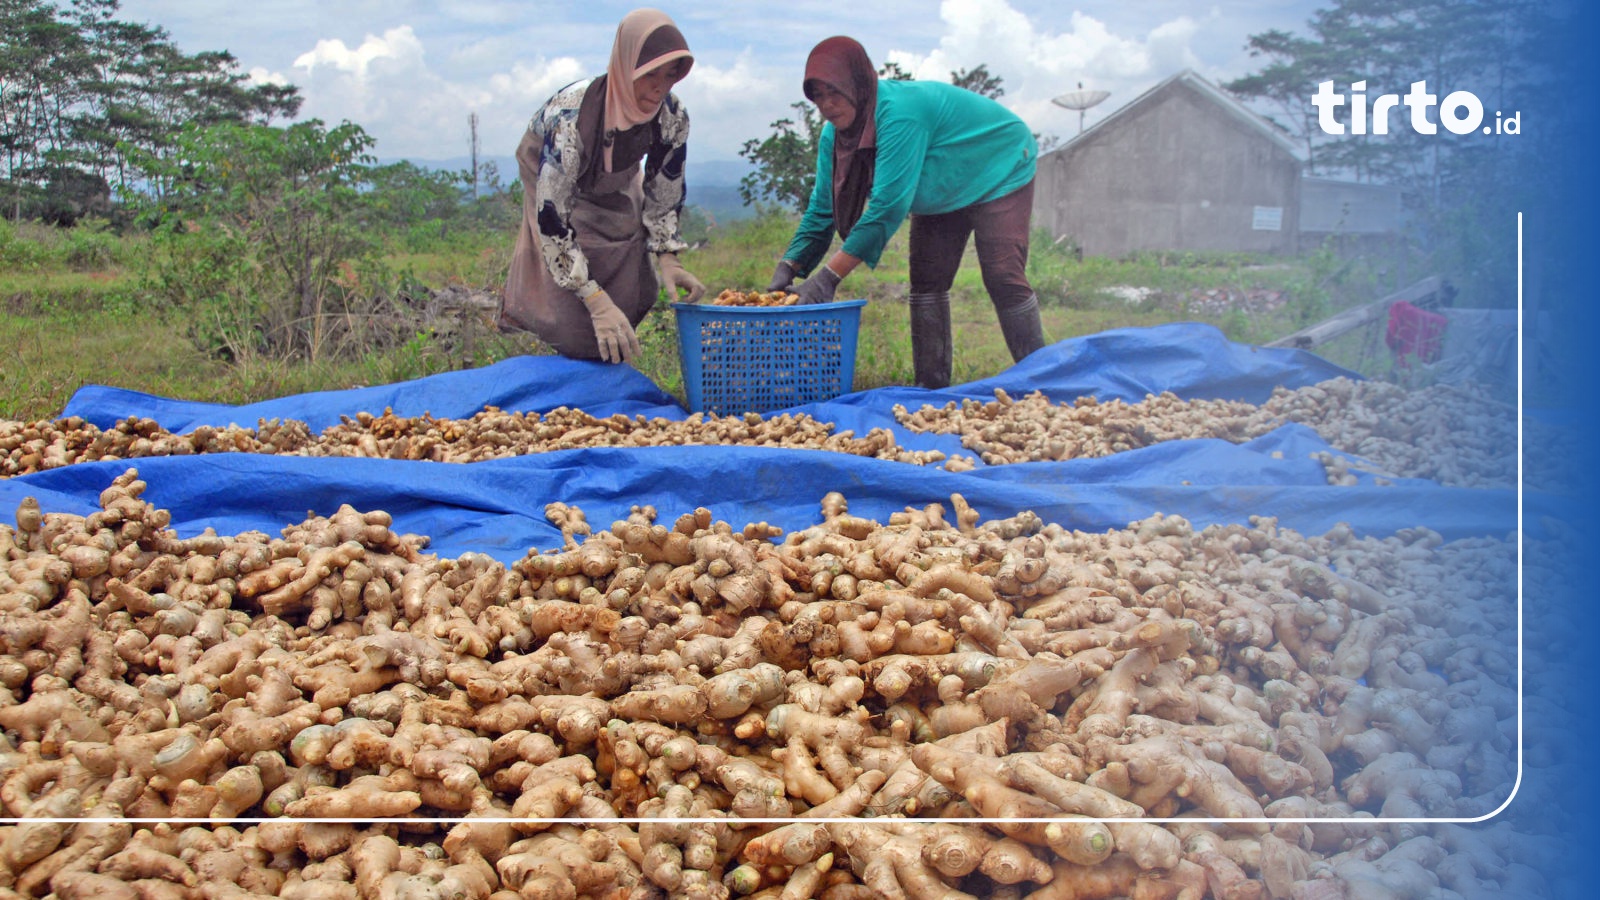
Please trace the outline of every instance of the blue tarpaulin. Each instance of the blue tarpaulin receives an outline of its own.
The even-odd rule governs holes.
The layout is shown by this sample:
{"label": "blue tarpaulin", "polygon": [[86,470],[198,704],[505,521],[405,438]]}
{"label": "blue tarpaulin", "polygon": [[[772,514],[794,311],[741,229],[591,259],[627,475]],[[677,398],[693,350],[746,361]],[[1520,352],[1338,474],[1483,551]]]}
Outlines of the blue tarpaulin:
{"label": "blue tarpaulin", "polygon": [[[830,490],[844,493],[854,513],[884,521],[893,512],[962,495],[988,519],[1031,509],[1046,520],[1085,530],[1115,529],[1156,512],[1183,515],[1199,526],[1275,515],[1283,526],[1317,534],[1342,521],[1375,535],[1423,524],[1449,537],[1505,534],[1516,526],[1516,493],[1509,490],[1454,489],[1411,478],[1389,486],[1330,487],[1312,454],[1331,449],[1313,430],[1292,424],[1241,446],[1217,440],[1176,441],[1098,459],[987,466],[963,473],[819,451],[717,446],[571,450],[468,464],[229,453],[79,464],[0,482],[0,508],[12,509],[24,496],[35,495],[47,511],[89,513],[108,481],[133,464],[149,486],[146,499],[172,512],[174,527],[185,536],[209,527],[226,534],[255,529],[272,534],[312,513],[329,515],[342,503],[391,512],[397,530],[431,537],[431,549],[448,557],[475,550],[508,561],[561,543],[542,511],[556,500],[581,507],[597,529],[627,515],[632,505],[653,504],[666,522],[701,505],[737,526],[761,520],[791,531],[819,521],[819,499]],[[954,436],[912,435],[894,423],[893,406],[993,398],[996,387],[1018,397],[1037,389],[1059,402],[1085,395],[1136,401],[1148,393],[1171,391],[1183,397],[1265,401],[1275,386],[1300,387],[1351,373],[1303,351],[1261,349],[1229,342],[1210,326],[1172,325],[1110,332],[1054,343],[993,378],[945,389],[882,388],[795,409],[849,430],[891,427],[903,445],[965,453]],[[509,411],[544,412],[566,405],[603,416],[614,413],[681,419],[689,413],[630,367],[522,356],[492,366],[385,386],[301,395],[236,407],[178,401],[104,387],[82,388],[63,410],[105,428],[129,416],[147,417],[180,434],[204,424],[254,426],[259,419],[298,419],[319,430],[361,411],[462,419],[490,404]]]}
{"label": "blue tarpaulin", "polygon": [[674,398],[632,368],[554,357],[519,356],[487,367],[447,373],[395,384],[302,394],[238,406],[169,399],[118,388],[87,385],[72,395],[62,415],[77,416],[104,429],[131,415],[152,419],[169,431],[183,434],[203,425],[222,427],[231,424],[253,427],[261,420],[288,419],[303,421],[315,432],[340,423],[340,417],[365,411],[377,415],[389,407],[399,416],[418,416],[428,412],[437,418],[468,418],[490,405],[509,411],[547,411],[563,405],[604,417],[615,413],[680,418],[685,414]]}

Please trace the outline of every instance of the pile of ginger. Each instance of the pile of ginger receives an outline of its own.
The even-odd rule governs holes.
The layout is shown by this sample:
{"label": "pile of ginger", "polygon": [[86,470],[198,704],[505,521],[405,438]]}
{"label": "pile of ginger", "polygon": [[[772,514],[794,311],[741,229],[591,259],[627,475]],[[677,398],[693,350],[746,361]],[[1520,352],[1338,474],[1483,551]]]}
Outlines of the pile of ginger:
{"label": "pile of ginger", "polygon": [[748,306],[761,307],[792,306],[798,304],[800,297],[796,294],[785,290],[769,291],[742,291],[735,289],[725,289],[709,301],[710,305],[723,306]]}
{"label": "pile of ginger", "polygon": [[900,446],[890,428],[873,428],[860,436],[804,414],[736,415],[693,414],[681,420],[618,414],[602,417],[564,406],[542,413],[510,412],[491,406],[466,419],[439,419],[430,415],[400,416],[387,409],[380,415],[362,412],[314,434],[305,421],[261,419],[256,427],[202,425],[182,434],[171,432],[152,419],[131,416],[104,430],[78,417],[27,423],[0,419],[0,477],[20,476],[82,462],[235,452],[321,457],[353,457],[464,463],[583,448],[706,445],[814,449],[919,465],[972,466],[970,458]]}
{"label": "pile of ginger", "polygon": [[[899,423],[914,432],[958,434],[964,447],[990,465],[1102,457],[1167,441],[1206,438],[1244,443],[1291,422],[1312,426],[1333,447],[1366,463],[1325,452],[1319,456],[1331,485],[1355,485],[1358,471],[1369,471],[1384,481],[1399,477],[1427,478],[1449,486],[1508,487],[1516,482],[1515,413],[1479,391],[1445,385],[1410,392],[1389,383],[1336,378],[1310,387],[1277,390],[1263,405],[1228,400],[1182,399],[1168,392],[1133,403],[1087,397],[1060,404],[1037,392],[1016,399],[997,389],[996,400],[893,410]],[[420,460],[461,463],[580,448],[709,445],[815,449],[959,471],[975,467],[973,456],[903,447],[889,428],[873,428],[860,435],[804,414],[692,415],[682,420],[617,414],[603,417],[564,407],[542,413],[519,413],[489,407],[465,419],[362,413],[316,433],[297,420],[260,420],[256,428],[201,426],[184,435],[166,431],[155,420],[131,417],[103,430],[77,417],[27,423],[0,420],[0,477],[21,475],[86,461],[230,452]],[[1527,473],[1530,488],[1566,491],[1585,471],[1552,471],[1553,467],[1580,454],[1553,447],[1561,433],[1529,419],[1529,440],[1549,449]]]}
{"label": "pile of ginger", "polygon": [[[1371,472],[1383,482],[1399,477],[1431,479],[1443,485],[1480,488],[1509,487],[1516,483],[1516,410],[1493,399],[1485,387],[1438,384],[1411,391],[1389,382],[1340,377],[1295,390],[1279,386],[1264,403],[1202,398],[1183,399],[1168,391],[1133,402],[1081,397],[1070,403],[1055,403],[1038,390],[1018,399],[997,388],[994,401],[967,400],[912,410],[896,405],[896,420],[913,431],[960,435],[962,444],[990,465],[1037,461],[1096,458],[1174,440],[1219,439],[1239,444],[1293,422],[1311,427],[1336,450],[1362,458],[1363,464],[1335,457],[1321,459],[1331,485],[1348,486],[1359,482],[1352,470]],[[1529,473],[1547,489],[1572,473],[1534,471]],[[1557,431],[1530,420],[1542,440],[1558,440]],[[1560,454],[1549,452],[1546,468],[1552,468]]]}
{"label": "pile of ginger", "polygon": [[1445,543],[1424,528],[1375,539],[1338,527],[1321,537],[1296,534],[1268,519],[1198,530],[1181,518],[1159,515],[1101,535],[1067,530],[1027,514],[986,522],[958,496],[878,522],[851,515],[841,495],[823,498],[819,524],[787,535],[760,522],[737,529],[700,508],[667,524],[648,506],[596,532],[578,509],[550,506],[567,546],[505,565],[481,554],[439,559],[382,513],[349,508],[268,534],[177,536],[132,469],[108,486],[90,517],[45,512],[28,500],[0,537],[0,813],[0,898],[611,898],[1184,898],[1476,897],[1533,891],[1538,847],[1501,827],[1322,821],[1331,818],[1476,816],[1498,806],[1514,777],[1515,671],[1500,638],[1512,626],[1512,545],[1491,539]]}

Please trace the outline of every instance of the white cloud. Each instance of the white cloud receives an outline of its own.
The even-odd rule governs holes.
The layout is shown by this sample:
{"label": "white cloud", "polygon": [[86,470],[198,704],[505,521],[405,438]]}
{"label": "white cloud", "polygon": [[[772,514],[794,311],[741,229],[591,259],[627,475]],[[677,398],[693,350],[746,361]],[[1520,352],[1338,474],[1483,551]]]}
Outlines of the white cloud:
{"label": "white cloud", "polygon": [[272,71],[260,66],[256,66],[249,69],[245,74],[248,81],[253,85],[270,85],[284,86],[291,83],[289,77],[279,72]]}
{"label": "white cloud", "polygon": [[[1089,113],[1091,123],[1179,69],[1190,66],[1215,82],[1237,77],[1260,66],[1242,50],[1247,35],[1273,27],[1295,30],[1322,0],[1140,0],[1084,0],[1067,6],[1056,0],[948,0],[937,7],[922,0],[886,0],[853,6],[847,23],[832,0],[787,0],[784,5],[708,0],[674,12],[697,56],[696,68],[678,90],[694,117],[691,157],[698,160],[734,159],[744,140],[768,134],[772,120],[793,114],[805,54],[821,38],[844,31],[864,42],[878,64],[892,59],[924,79],[948,80],[951,71],[984,64],[1004,81],[1006,103],[1040,131],[1066,136],[1077,131],[1077,115],[1050,104],[1050,98],[1083,83],[1113,92],[1110,100]],[[602,72],[618,18],[635,4],[603,0],[582,4],[527,4],[525,0],[466,0],[452,5],[406,0],[317,3],[312,0],[265,0],[218,17],[213,0],[122,0],[125,18],[168,26],[187,51],[231,48],[258,83],[295,83],[303,92],[302,116],[357,122],[378,140],[381,156],[441,159],[466,154],[468,113],[478,112],[483,152],[509,155],[536,106],[563,84]]]}
{"label": "white cloud", "polygon": [[733,159],[745,140],[767,135],[771,121],[793,114],[788,105],[801,98],[796,74],[783,68],[760,65],[758,55],[747,49],[738,55],[731,66],[719,67],[697,58],[691,73],[673,89],[689,110],[691,118],[691,155],[701,159]]}
{"label": "white cloud", "polygon": [[1193,44],[1200,30],[1199,24],[1186,16],[1163,24],[1152,31],[1148,39],[1148,46],[1152,63],[1158,70],[1174,72],[1183,68],[1202,68],[1203,65],[1193,49]]}
{"label": "white cloud", "polygon": [[954,71],[985,65],[990,73],[1002,77],[1003,101],[1039,131],[1069,136],[1076,132],[1078,115],[1050,104],[1050,99],[1078,86],[1111,90],[1112,100],[1087,115],[1090,124],[1158,81],[1186,67],[1215,78],[1194,49],[1202,25],[1184,14],[1158,24],[1143,35],[1119,34],[1099,18],[1074,10],[1063,29],[1054,30],[1014,8],[1008,0],[944,0],[939,9],[944,31],[935,48],[924,53],[895,49],[886,56],[920,79],[947,81]]}
{"label": "white cloud", "polygon": [[[432,66],[423,41],[409,25],[368,36],[355,48],[338,39],[323,39],[294,61],[306,100],[302,114],[330,120],[351,119],[379,139],[380,156],[440,159],[464,155],[469,143],[467,116],[478,113],[480,145],[485,155],[511,155],[532,113],[561,86],[600,73],[604,61],[586,63],[573,56],[521,58],[490,72],[463,72],[455,63],[456,52],[436,55],[444,61]],[[748,49],[736,54],[701,54],[690,74],[675,90],[690,110],[693,124],[691,153],[700,160],[733,159],[746,139],[765,134],[771,121],[792,113],[788,105],[800,98],[797,69],[764,62],[758,52]],[[719,66],[707,60],[708,56],[725,62]]]}
{"label": "white cloud", "polygon": [[586,76],[586,72],[577,60],[571,57],[560,57],[553,60],[540,59],[531,64],[520,62],[514,63],[509,72],[493,74],[489,79],[489,94],[494,97],[501,97],[535,104],[541,103],[560,88]]}
{"label": "white cloud", "polygon": [[314,49],[297,57],[293,63],[296,68],[314,69],[320,66],[327,66],[365,78],[369,68],[375,61],[388,59],[407,64],[421,64],[424,48],[409,24],[386,30],[381,37],[368,34],[360,45],[353,49],[338,38],[319,40]]}
{"label": "white cloud", "polygon": [[306,100],[301,114],[328,120],[350,119],[378,139],[379,156],[441,159],[466,155],[470,143],[469,114],[478,113],[480,146],[484,155],[510,155],[537,106],[559,88],[587,74],[577,60],[568,56],[512,62],[509,68],[489,73],[458,76],[448,65],[442,72],[430,67],[424,43],[410,25],[400,25],[375,36],[370,34],[354,49],[339,39],[324,39],[294,60]]}

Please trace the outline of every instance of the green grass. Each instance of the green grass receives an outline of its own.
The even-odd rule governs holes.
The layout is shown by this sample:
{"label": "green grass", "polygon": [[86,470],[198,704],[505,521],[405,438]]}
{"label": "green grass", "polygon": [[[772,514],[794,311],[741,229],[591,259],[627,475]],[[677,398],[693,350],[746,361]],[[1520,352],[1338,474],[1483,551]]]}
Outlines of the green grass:
{"label": "green grass", "polygon": [[[393,382],[450,370],[451,360],[412,345],[358,359],[312,363],[255,357],[228,363],[205,355],[184,341],[182,315],[175,313],[137,313],[121,310],[92,310],[21,315],[0,313],[0,342],[15,348],[16,362],[0,368],[0,419],[31,421],[56,417],[72,393],[86,384],[101,384],[176,398],[231,404],[247,403],[290,394]],[[496,358],[482,357],[485,364],[512,354],[502,351]]]}
{"label": "green grass", "polygon": [[216,387],[229,376],[223,367],[213,365],[172,336],[172,324],[153,317],[112,310],[63,310],[59,308],[38,314],[0,316],[0,342],[15,349],[14,362],[0,368],[0,417],[29,421],[54,415],[73,391],[85,384],[102,383],[163,394],[208,398],[219,394]]}
{"label": "green grass", "polygon": [[[141,291],[143,267],[152,255],[145,237],[116,235],[100,225],[69,231],[0,222],[0,341],[17,349],[18,363],[0,369],[0,419],[33,420],[53,417],[82,384],[106,384],[170,397],[235,404],[302,392],[399,381],[464,367],[486,365],[517,354],[552,352],[530,335],[504,335],[483,331],[442,341],[424,330],[399,346],[316,363],[251,355],[229,361],[206,355],[185,337],[193,312],[164,305]],[[1039,235],[1030,250],[1030,275],[1040,296],[1046,336],[1053,341],[1117,328],[1180,321],[1208,321],[1234,340],[1260,344],[1382,293],[1373,274],[1321,252],[1297,258],[1257,258],[1235,254],[1142,254],[1126,259],[1083,258]],[[357,290],[386,292],[451,284],[496,290],[503,281],[513,237],[511,231],[456,230],[430,244],[417,228],[388,242],[389,250],[354,275]],[[865,298],[855,371],[854,389],[911,383],[906,238],[902,228],[874,271],[862,267],[845,282],[840,296]],[[724,288],[763,288],[793,229],[791,218],[767,215],[715,230],[705,244],[683,254],[684,262],[714,293]],[[957,383],[993,375],[1012,364],[970,248],[952,291],[952,315],[956,337],[953,376]],[[674,317],[663,302],[641,325],[637,368],[669,393],[683,399]],[[1287,300],[1280,308],[1260,314],[1203,311],[1191,300],[1195,291],[1280,291]],[[1364,369],[1387,368],[1387,357],[1362,334],[1325,352],[1336,362]],[[1146,288],[1147,297],[1130,303],[1112,288]]]}

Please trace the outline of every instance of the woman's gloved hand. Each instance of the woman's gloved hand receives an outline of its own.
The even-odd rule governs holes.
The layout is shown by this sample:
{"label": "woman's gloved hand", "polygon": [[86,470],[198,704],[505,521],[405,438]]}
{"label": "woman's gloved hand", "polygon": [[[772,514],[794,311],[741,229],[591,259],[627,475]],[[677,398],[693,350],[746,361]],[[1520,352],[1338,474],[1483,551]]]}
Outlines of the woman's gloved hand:
{"label": "woman's gloved hand", "polygon": [[707,291],[704,284],[684,268],[674,253],[663,253],[658,256],[658,263],[664,288],[666,289],[669,301],[679,301],[679,289],[687,291],[687,295],[682,301],[693,304],[699,301]]}
{"label": "woman's gloved hand", "polygon": [[772,292],[788,290],[796,277],[795,267],[787,260],[781,260],[776,266],[771,280],[766,288],[767,292]]}
{"label": "woman's gloved hand", "polygon": [[842,278],[826,265],[823,265],[809,278],[793,291],[799,295],[799,304],[815,304],[833,301],[836,290]]}
{"label": "woman's gloved hand", "polygon": [[640,346],[633,328],[628,319],[602,289],[583,301],[591,317],[601,357],[604,361],[614,363],[629,361],[640,353]]}

